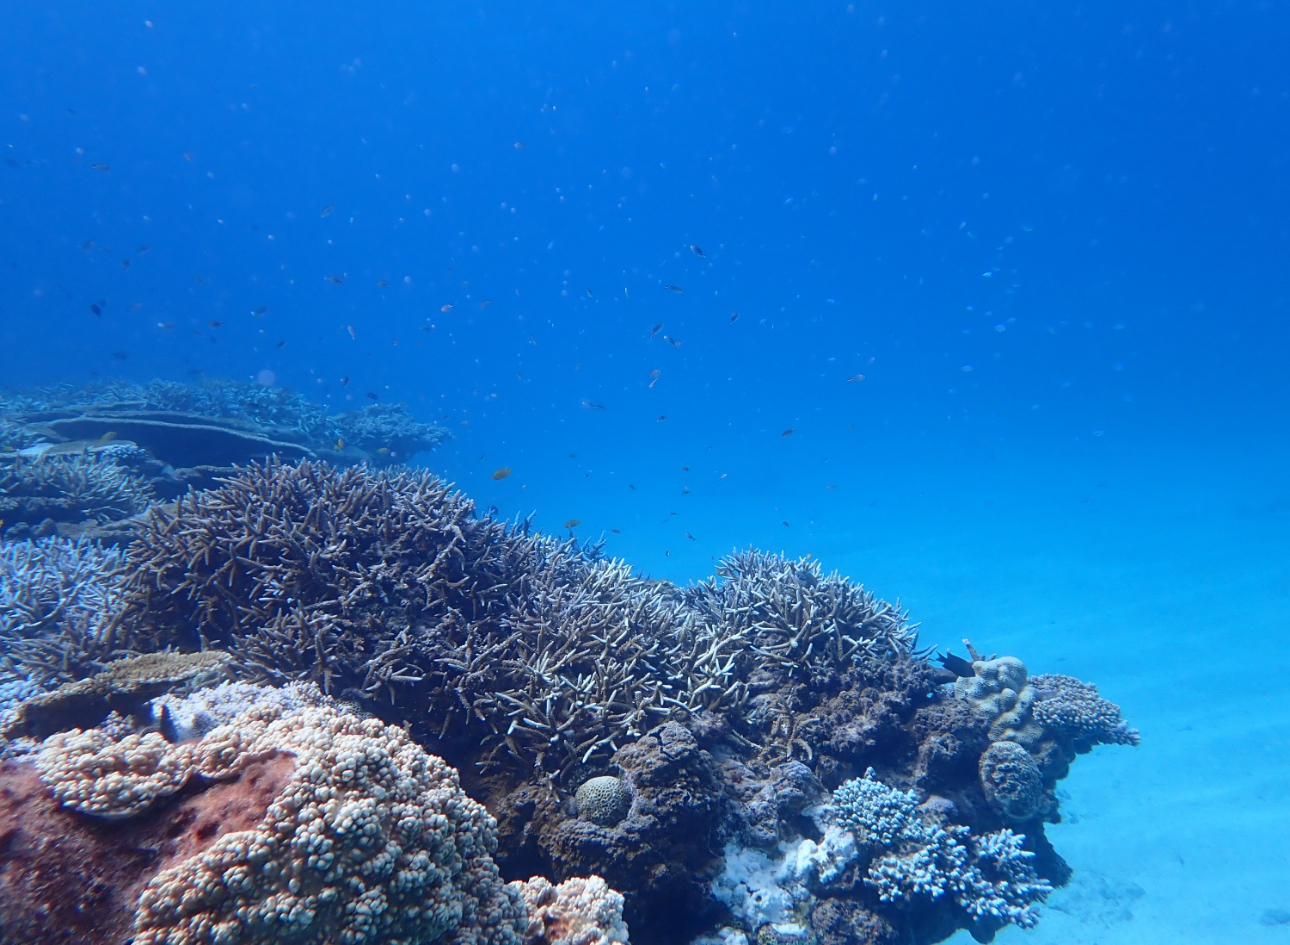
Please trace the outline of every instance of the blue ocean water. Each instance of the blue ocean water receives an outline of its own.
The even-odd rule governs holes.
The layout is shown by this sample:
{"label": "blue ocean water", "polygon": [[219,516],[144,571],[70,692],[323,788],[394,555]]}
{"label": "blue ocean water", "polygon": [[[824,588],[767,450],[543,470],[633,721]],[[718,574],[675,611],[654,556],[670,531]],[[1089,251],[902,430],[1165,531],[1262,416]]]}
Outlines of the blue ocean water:
{"label": "blue ocean water", "polygon": [[1286,478],[1290,342],[1290,7],[1278,2],[974,3],[423,4],[229,3],[208,6],[11,4],[0,37],[0,265],[0,386],[67,380],[226,377],[290,387],[339,411],[388,400],[449,427],[455,438],[420,460],[505,516],[536,512],[537,527],[596,539],[652,576],[695,581],[735,546],[810,554],[910,608],[929,642],[973,641],[1097,682],[1144,732],[1143,749],[1086,758],[1068,786],[1082,821],[1056,840],[1077,869],[1105,877],[1127,913],[1058,904],[1030,939],[1230,941],[1285,935],[1287,857],[1265,835],[1289,807],[1284,691],[1290,504]]}

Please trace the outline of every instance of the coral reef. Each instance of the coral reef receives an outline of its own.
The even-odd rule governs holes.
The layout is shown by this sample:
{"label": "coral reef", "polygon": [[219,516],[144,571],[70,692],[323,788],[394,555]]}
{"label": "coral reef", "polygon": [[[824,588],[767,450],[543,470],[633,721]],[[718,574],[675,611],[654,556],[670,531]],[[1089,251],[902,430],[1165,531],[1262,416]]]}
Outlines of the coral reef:
{"label": "coral reef", "polygon": [[[142,808],[129,822],[248,781],[218,768],[165,767],[230,725],[255,735],[245,720],[301,718],[335,709],[319,689],[351,704],[375,733],[392,723],[460,772],[463,785],[497,815],[495,867],[516,884],[534,876],[525,939],[617,941],[609,914],[620,907],[638,944],[659,945],[716,933],[725,943],[820,940],[821,945],[927,945],[965,928],[984,942],[1005,924],[1032,925],[1038,903],[1070,874],[1043,832],[1059,815],[1055,787],[1077,755],[1099,743],[1136,744],[1116,707],[1070,676],[1032,676],[1015,656],[928,661],[904,612],[813,561],[747,551],[722,559],[712,579],[687,588],[644,578],[590,546],[529,533],[528,525],[477,515],[471,501],[427,472],[270,460],[238,469],[214,486],[148,512],[115,569],[106,603],[71,633],[63,616],[20,618],[63,648],[63,670],[45,671],[44,680],[81,679],[126,654],[224,652],[236,682],[189,696],[166,695],[103,721],[98,742],[55,737],[134,787]],[[623,901],[590,884],[566,884],[587,874],[602,876]],[[291,771],[258,775],[275,792]],[[99,804],[83,784],[66,797]],[[41,710],[39,696],[19,710],[22,720]],[[271,696],[247,681],[285,686]]]}
{"label": "coral reef", "polygon": [[109,434],[138,444],[177,468],[225,467],[274,454],[288,458],[325,457],[336,461],[386,463],[405,460],[448,439],[445,428],[415,420],[402,404],[374,404],[357,411],[334,415],[289,389],[239,381],[207,379],[195,384],[156,380],[142,385],[116,380],[81,386],[64,384],[7,393],[0,401],[0,419],[20,430],[24,426],[39,437],[54,441],[94,441]]}
{"label": "coral reef", "polygon": [[335,416],[289,390],[242,382],[206,380],[198,384],[158,381],[142,384],[112,381],[83,386],[57,385],[0,395],[0,531],[10,538],[83,535],[129,541],[129,521],[155,502],[173,500],[193,488],[210,488],[237,465],[264,459],[325,459],[344,465],[362,462],[382,466],[404,461],[448,438],[445,428],[415,420],[401,404],[377,404]]}
{"label": "coral reef", "polygon": [[491,816],[461,791],[455,771],[413,743],[401,729],[320,704],[285,712],[273,701],[252,704],[237,723],[216,728],[197,741],[172,745],[156,734],[116,737],[98,730],[68,732],[46,739],[30,764],[8,762],[0,766],[0,939],[7,943],[63,942],[195,945],[218,942],[262,945],[283,939],[304,943],[452,943],[456,945],[594,945],[626,942],[619,897],[596,878],[554,887],[541,880],[504,886],[491,855],[497,845]]}
{"label": "coral reef", "polygon": [[127,465],[128,455],[120,445],[82,444],[75,451],[58,453],[35,446],[0,458],[0,521],[7,538],[45,537],[56,534],[74,536],[83,530],[80,526],[122,521],[146,510],[157,498],[151,482]]}

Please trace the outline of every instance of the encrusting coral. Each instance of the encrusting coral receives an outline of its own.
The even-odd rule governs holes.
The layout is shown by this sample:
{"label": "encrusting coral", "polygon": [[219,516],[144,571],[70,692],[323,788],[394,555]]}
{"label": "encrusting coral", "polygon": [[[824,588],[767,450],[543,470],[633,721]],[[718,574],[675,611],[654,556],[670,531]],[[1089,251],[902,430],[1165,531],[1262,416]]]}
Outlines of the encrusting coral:
{"label": "encrusting coral", "polygon": [[263,945],[285,939],[299,943],[504,945],[625,943],[620,898],[596,878],[553,888],[542,881],[506,886],[492,858],[497,841],[491,816],[461,790],[455,771],[411,741],[404,730],[321,703],[286,712],[275,702],[252,704],[236,723],[216,728],[197,741],[172,745],[156,734],[118,738],[99,730],[71,731],[46,740],[33,757],[41,784],[32,783],[32,766],[8,762],[0,770],[0,925],[4,942],[71,941],[142,945]]}

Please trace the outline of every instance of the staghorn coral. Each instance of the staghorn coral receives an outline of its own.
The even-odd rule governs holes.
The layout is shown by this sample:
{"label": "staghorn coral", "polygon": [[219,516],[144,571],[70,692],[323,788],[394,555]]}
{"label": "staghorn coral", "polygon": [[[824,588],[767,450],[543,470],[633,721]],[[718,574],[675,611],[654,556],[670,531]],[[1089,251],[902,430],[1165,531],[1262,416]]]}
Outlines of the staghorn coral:
{"label": "staghorn coral", "polygon": [[0,543],[0,649],[12,663],[12,674],[30,677],[39,685],[72,679],[76,672],[93,664],[76,663],[76,657],[94,649],[100,629],[119,606],[118,582],[111,575],[120,563],[120,553],[89,541],[47,538],[38,540]]}
{"label": "staghorn coral", "polygon": [[[616,895],[595,880],[554,890],[503,886],[491,857],[496,844],[491,817],[461,791],[455,771],[411,742],[403,730],[319,704],[289,713],[269,703],[191,743],[169,745],[155,735],[116,740],[102,732],[74,732],[47,740],[37,755],[38,770],[53,794],[35,790],[21,765],[0,768],[0,809],[8,839],[0,855],[0,926],[10,930],[7,942],[56,941],[73,929],[92,945],[130,940],[138,945],[198,945],[217,942],[262,945],[287,937],[299,943],[459,943],[463,945],[520,945],[520,941],[580,944],[601,941],[589,932],[599,926],[608,942],[625,942]],[[92,819],[116,818],[116,831],[104,834],[46,799],[73,805]],[[148,857],[127,852],[151,844]],[[532,914],[525,906],[525,892],[535,901]]]}
{"label": "staghorn coral", "polygon": [[334,418],[337,435],[340,439],[367,454],[368,460],[374,462],[392,462],[410,459],[415,453],[431,449],[448,438],[448,431],[443,427],[416,421],[403,404],[372,404],[359,411],[343,413]]}
{"label": "staghorn coral", "polygon": [[[569,788],[632,739],[674,715],[730,713],[747,702],[751,686],[807,685],[815,669],[791,681],[794,648],[803,640],[807,654],[833,647],[819,662],[834,676],[858,671],[868,654],[907,649],[913,636],[896,611],[835,577],[822,578],[813,564],[758,557],[757,588],[767,585],[767,615],[728,620],[725,612],[746,614],[752,589],[708,585],[693,594],[634,576],[627,565],[475,515],[472,503],[429,474],[332,468],[306,461],[293,465],[252,465],[209,492],[191,495],[172,510],[156,509],[127,553],[125,596],[114,642],[137,649],[227,647],[244,674],[261,680],[313,679],[331,694],[350,690],[392,719],[435,720],[433,738],[475,742],[482,771],[547,771]],[[791,725],[791,714],[756,717],[742,736],[771,750],[782,744],[776,726]],[[789,583],[787,592],[774,583],[773,573]]]}
{"label": "staghorn coral", "polygon": [[150,482],[123,464],[115,451],[87,448],[74,453],[28,456],[18,453],[0,458],[0,520],[6,533],[13,534],[18,527],[38,536],[49,533],[60,525],[119,521],[141,513],[156,499]]}

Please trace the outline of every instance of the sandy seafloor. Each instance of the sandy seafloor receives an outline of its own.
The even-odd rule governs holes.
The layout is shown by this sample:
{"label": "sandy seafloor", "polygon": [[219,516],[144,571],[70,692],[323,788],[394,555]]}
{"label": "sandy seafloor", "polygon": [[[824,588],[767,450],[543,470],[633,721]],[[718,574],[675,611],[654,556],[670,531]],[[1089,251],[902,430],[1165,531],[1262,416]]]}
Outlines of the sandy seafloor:
{"label": "sandy seafloor", "polygon": [[[1290,943],[1290,534],[1290,452],[1283,446],[1242,443],[1121,443],[1107,441],[1036,449],[1002,442],[942,455],[933,449],[849,472],[826,500],[805,471],[781,470],[769,493],[695,505],[687,514],[686,529],[739,533],[739,513],[767,501],[793,525],[792,554],[809,552],[881,596],[899,599],[921,625],[921,641],[962,650],[964,635],[982,650],[1020,656],[1033,672],[1062,672],[1096,683],[1143,735],[1140,748],[1103,746],[1078,759],[1061,787],[1064,823],[1048,827],[1050,838],[1075,871],[1072,883],[1051,896],[1036,930],[1005,929],[996,940],[1007,943]],[[712,570],[695,547],[684,567],[698,576]],[[765,531],[742,542],[770,549]]]}

